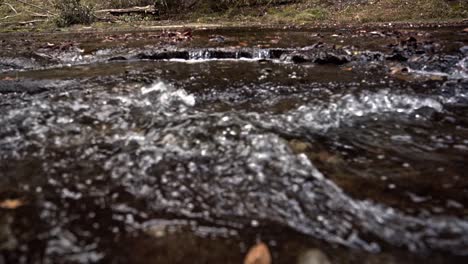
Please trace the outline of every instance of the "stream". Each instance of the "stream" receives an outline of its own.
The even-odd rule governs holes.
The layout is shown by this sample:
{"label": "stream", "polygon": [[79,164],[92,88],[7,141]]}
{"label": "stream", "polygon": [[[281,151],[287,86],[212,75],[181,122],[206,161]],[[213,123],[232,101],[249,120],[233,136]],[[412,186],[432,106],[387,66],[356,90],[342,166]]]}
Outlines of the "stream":
{"label": "stream", "polygon": [[[123,44],[113,43],[117,35],[82,34],[81,42],[57,46],[70,35],[38,36],[32,50],[13,49],[24,36],[0,35],[4,48],[0,55],[0,263],[241,263],[248,249],[261,240],[270,247],[274,263],[295,263],[301,252],[317,248],[334,263],[466,263],[468,255],[468,33],[457,27],[452,28],[311,30],[254,29],[195,30],[191,40],[150,44],[155,32],[129,33]],[[13,207],[1,201],[17,201]]]}

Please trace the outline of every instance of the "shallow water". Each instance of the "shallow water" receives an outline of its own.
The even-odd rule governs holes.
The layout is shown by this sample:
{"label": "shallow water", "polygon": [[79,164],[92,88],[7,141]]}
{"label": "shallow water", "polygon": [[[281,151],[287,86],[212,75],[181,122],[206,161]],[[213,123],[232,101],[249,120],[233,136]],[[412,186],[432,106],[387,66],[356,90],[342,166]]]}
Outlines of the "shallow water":
{"label": "shallow water", "polygon": [[[271,247],[274,263],[294,263],[299,254],[306,249],[319,248],[335,263],[417,263],[430,260],[434,263],[465,263],[468,252],[468,180],[465,173],[468,154],[468,81],[466,77],[466,57],[458,52],[458,48],[438,52],[440,59],[422,58],[402,63],[409,71],[401,75],[390,74],[391,61],[353,61],[343,65],[307,63],[295,64],[274,58],[181,60],[127,60],[3,73],[19,79],[2,81],[0,101],[0,200],[20,198],[24,205],[14,210],[0,209],[0,246],[4,263],[87,263],[91,262],[130,263],[162,262],[167,263],[239,263],[250,246],[261,239]],[[443,42],[452,43],[445,30],[430,32]]]}

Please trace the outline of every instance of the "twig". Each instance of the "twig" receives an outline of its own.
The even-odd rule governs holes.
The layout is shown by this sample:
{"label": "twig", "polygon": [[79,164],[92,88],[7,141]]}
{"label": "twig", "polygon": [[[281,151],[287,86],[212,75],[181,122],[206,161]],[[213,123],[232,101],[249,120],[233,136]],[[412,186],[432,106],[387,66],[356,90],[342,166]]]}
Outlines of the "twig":
{"label": "twig", "polygon": [[35,12],[27,10],[23,10],[26,12],[31,14],[35,17],[50,17],[54,15],[48,14],[42,14]]}
{"label": "twig", "polygon": [[16,10],[11,4],[5,2],[2,4],[4,4],[10,7],[15,13],[15,14],[19,14],[18,13]]}
{"label": "twig", "polygon": [[58,14],[53,13],[46,9],[41,7],[34,4],[29,3],[22,0],[13,0],[19,2],[23,4],[28,5],[35,8],[39,9],[55,16]]}
{"label": "twig", "polygon": [[14,24],[23,25],[33,24],[35,23],[44,22],[48,20],[39,19],[41,20],[20,21],[18,22],[10,22],[0,23],[0,25],[16,25]]}
{"label": "twig", "polygon": [[14,17],[18,16],[20,14],[13,14],[15,15],[11,15],[1,18],[0,20],[4,20]]}
{"label": "twig", "polygon": [[39,19],[37,20],[32,20],[28,21],[18,22],[18,24],[22,25],[26,25],[31,24],[43,22],[48,21],[43,19]]}
{"label": "twig", "polygon": [[101,13],[109,13],[113,15],[123,14],[138,13],[147,13],[154,14],[158,11],[157,10],[154,6],[149,5],[147,6],[142,6],[144,7],[137,6],[128,8],[120,9],[108,9],[98,10],[94,12],[98,14]]}

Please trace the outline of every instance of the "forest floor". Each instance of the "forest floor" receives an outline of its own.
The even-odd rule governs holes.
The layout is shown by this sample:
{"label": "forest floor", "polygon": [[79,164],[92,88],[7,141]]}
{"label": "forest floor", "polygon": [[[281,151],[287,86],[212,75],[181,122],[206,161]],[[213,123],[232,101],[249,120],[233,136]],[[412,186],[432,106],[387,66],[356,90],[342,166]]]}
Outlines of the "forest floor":
{"label": "forest floor", "polygon": [[[106,31],[159,29],[179,27],[206,28],[257,26],[279,28],[312,28],[375,25],[379,26],[392,24],[403,25],[414,25],[461,24],[468,23],[468,5],[467,1],[427,0],[406,1],[402,0],[388,0],[370,1],[366,4],[351,4],[338,6],[334,4],[323,4],[327,1],[306,1],[307,3],[275,5],[266,5],[250,7],[237,7],[217,12],[200,8],[195,8],[189,12],[162,12],[158,15],[129,15],[113,16],[100,14],[94,23],[87,25],[79,25],[63,28],[57,26],[56,22],[59,11],[55,9],[51,1],[40,1],[36,0],[24,1],[3,1],[0,5],[0,32],[34,32],[67,31]],[[112,7],[90,1],[83,1],[89,4],[94,11]]]}

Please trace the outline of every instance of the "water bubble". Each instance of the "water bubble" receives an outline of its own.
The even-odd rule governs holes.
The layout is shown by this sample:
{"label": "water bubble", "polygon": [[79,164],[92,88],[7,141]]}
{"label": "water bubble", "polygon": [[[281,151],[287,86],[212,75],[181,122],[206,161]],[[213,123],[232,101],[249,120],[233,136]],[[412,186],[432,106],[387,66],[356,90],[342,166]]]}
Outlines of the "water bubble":
{"label": "water bubble", "polygon": [[254,227],[258,227],[259,226],[259,222],[256,220],[252,220],[251,222],[251,226]]}

